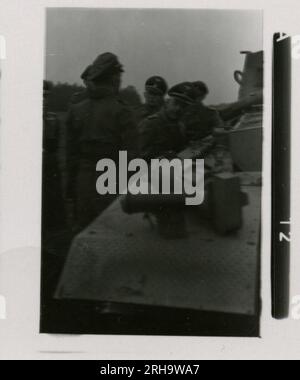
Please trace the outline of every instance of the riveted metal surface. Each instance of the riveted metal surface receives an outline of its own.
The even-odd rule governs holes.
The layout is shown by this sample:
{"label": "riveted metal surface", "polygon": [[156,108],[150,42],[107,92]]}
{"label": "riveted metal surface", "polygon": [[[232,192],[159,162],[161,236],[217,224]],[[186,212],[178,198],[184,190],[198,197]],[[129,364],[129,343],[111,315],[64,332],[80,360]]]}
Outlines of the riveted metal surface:
{"label": "riveted metal surface", "polygon": [[56,294],[56,298],[90,300],[172,307],[253,315],[256,310],[259,257],[257,246],[260,221],[260,187],[247,186],[242,189],[249,194],[250,205],[244,208],[244,226],[239,232],[228,236],[218,236],[207,223],[199,220],[188,210],[187,214],[189,237],[183,240],[173,241],[163,240],[141,214],[127,215],[123,213],[118,199],[112,206],[84,231],[74,239]]}

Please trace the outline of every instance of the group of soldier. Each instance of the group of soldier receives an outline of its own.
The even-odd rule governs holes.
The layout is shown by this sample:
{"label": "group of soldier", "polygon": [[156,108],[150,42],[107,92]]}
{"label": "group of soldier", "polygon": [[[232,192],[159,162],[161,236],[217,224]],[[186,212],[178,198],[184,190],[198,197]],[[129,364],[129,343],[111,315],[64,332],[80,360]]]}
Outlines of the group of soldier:
{"label": "group of soldier", "polygon": [[[86,88],[84,92],[73,97],[66,121],[66,145],[67,179],[65,199],[65,204],[72,205],[74,219],[73,223],[81,230],[108,207],[114,199],[113,195],[99,196],[96,191],[96,177],[100,175],[96,171],[96,164],[100,159],[109,158],[117,162],[120,149],[127,151],[129,156],[143,158],[147,161],[160,157],[173,158],[192,141],[198,141],[214,134],[214,130],[223,129],[223,123],[217,111],[205,106],[203,102],[209,91],[205,83],[201,82],[186,82],[178,84],[169,88],[167,82],[161,76],[153,76],[146,81],[144,95],[145,101],[143,105],[132,107],[122,101],[119,95],[122,76],[124,69],[117,56],[111,53],[104,53],[97,57],[95,61],[84,71],[81,77]],[[57,166],[54,159],[57,147],[55,142],[57,130],[54,116],[51,124],[51,114],[44,111],[44,213],[52,214],[52,224],[58,223],[53,218],[53,208],[62,210],[52,196],[56,192],[53,188],[55,181],[57,186],[59,173],[55,173]],[[162,213],[157,221],[170,218],[169,213]],[[45,101],[49,90],[44,82]]]}

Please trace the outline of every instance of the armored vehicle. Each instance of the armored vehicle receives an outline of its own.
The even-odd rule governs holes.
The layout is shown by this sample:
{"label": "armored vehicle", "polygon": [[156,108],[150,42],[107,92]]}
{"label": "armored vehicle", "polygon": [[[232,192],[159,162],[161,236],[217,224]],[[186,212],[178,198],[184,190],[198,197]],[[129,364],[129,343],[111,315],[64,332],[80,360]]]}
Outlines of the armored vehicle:
{"label": "armored vehicle", "polygon": [[55,296],[58,301],[76,303],[85,319],[81,326],[78,318],[77,329],[83,333],[96,333],[204,335],[257,336],[259,332],[259,265],[260,261],[259,242],[261,185],[263,58],[262,52],[256,53],[244,52],[246,60],[244,70],[235,72],[234,77],[240,87],[237,103],[215,106],[226,123],[226,131],[218,136],[217,142],[201,141],[187,148],[179,157],[204,157],[207,174],[205,203],[200,207],[186,207],[185,214],[188,237],[178,240],[167,240],[158,235],[154,217],[147,208],[148,202],[147,195],[140,203],[133,198],[120,202],[119,198],[87,228],[74,238]]}

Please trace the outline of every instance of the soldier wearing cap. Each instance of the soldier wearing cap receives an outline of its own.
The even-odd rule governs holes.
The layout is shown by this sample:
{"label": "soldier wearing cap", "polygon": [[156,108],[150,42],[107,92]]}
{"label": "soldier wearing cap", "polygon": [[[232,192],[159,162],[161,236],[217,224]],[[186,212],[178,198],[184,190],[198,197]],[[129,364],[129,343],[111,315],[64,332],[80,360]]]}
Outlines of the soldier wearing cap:
{"label": "soldier wearing cap", "polygon": [[44,81],[43,84],[43,160],[43,194],[42,198],[43,206],[43,229],[45,233],[60,229],[65,223],[64,213],[61,178],[61,174],[59,168],[58,154],[60,138],[60,125],[59,120],[56,114],[48,111],[48,97],[52,89],[52,84],[48,81]]}
{"label": "soldier wearing cap", "polygon": [[[184,82],[173,87],[168,92],[169,98],[163,108],[157,113],[148,117],[141,123],[139,128],[140,132],[139,144],[141,156],[149,162],[151,159],[164,157],[170,159],[175,158],[177,154],[185,148],[185,140],[180,121],[187,107],[195,103],[196,95],[193,85],[188,82]],[[187,236],[184,214],[181,208],[170,207],[166,206],[158,213],[154,213],[157,219],[158,231],[163,238],[172,239],[182,238]]]}
{"label": "soldier wearing cap", "polygon": [[188,82],[184,82],[173,87],[168,91],[169,98],[161,110],[157,113],[148,117],[142,121],[139,128],[140,132],[139,145],[141,154],[144,159],[148,160],[168,154],[168,157],[171,153],[175,155],[185,147],[185,140],[180,121],[187,108],[195,102],[195,92],[192,84]]}
{"label": "soldier wearing cap", "polygon": [[207,85],[203,82],[199,81],[193,83],[195,90],[197,95],[195,104],[194,104],[187,108],[183,118],[183,122],[185,126],[185,133],[188,141],[197,141],[201,140],[210,135],[213,135],[216,130],[223,129],[224,124],[217,111],[210,108],[204,105],[203,102],[207,96],[209,92]]}
{"label": "soldier wearing cap", "polygon": [[77,226],[82,229],[101,213],[113,201],[114,195],[101,196],[96,193],[96,180],[101,173],[96,173],[96,166],[98,161],[105,158],[114,160],[117,164],[119,150],[126,150],[133,155],[137,136],[135,123],[131,112],[126,105],[122,103],[118,97],[123,69],[117,57],[111,53],[104,53],[99,56],[90,67],[86,79],[88,98],[79,103],[72,105],[67,120],[67,151],[68,181],[67,190],[68,198],[76,202]]}
{"label": "soldier wearing cap", "polygon": [[153,114],[158,112],[164,105],[165,101],[165,97],[167,93],[168,89],[168,85],[166,81],[162,77],[158,76],[153,76],[148,79],[145,84],[145,90],[144,95],[145,99],[145,103],[138,107],[135,112],[138,125],[143,119]]}

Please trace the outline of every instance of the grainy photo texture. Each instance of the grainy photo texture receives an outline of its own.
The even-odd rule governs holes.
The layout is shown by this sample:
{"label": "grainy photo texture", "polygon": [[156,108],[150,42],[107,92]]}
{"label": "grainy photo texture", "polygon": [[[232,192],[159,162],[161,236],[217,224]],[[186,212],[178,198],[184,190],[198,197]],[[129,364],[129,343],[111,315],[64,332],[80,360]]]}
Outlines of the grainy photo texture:
{"label": "grainy photo texture", "polygon": [[263,15],[261,11],[220,10],[51,8],[47,9],[43,122],[42,255],[41,333],[219,336],[260,336],[260,252],[263,100]]}

